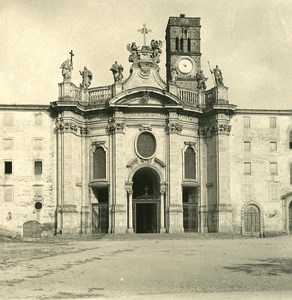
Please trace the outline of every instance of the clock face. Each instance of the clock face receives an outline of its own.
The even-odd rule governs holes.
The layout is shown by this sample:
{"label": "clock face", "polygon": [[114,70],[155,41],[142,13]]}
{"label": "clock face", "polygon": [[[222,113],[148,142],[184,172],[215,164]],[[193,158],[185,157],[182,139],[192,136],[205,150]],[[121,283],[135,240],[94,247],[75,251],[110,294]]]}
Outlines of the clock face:
{"label": "clock face", "polygon": [[193,64],[191,60],[186,58],[181,59],[178,63],[178,69],[181,73],[186,74],[191,72],[193,67]]}

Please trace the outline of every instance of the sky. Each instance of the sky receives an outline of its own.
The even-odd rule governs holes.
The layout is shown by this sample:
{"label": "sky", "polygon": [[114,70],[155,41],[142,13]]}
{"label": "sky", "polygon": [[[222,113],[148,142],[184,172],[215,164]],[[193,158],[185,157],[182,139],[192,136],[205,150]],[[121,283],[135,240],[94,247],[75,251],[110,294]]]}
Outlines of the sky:
{"label": "sky", "polygon": [[206,87],[211,88],[213,84],[207,62],[208,60],[213,68],[217,64],[222,71],[225,85],[229,87],[229,101],[241,108],[286,109],[292,109],[292,94],[290,90],[292,78],[292,0],[246,0],[242,1],[224,0],[93,0],[0,0],[0,104],[47,104],[58,99],[58,83],[62,82],[60,65],[69,57],[69,52],[72,48],[75,54],[73,59],[74,65],[72,80],[77,86],[81,81],[80,71],[86,66],[93,74],[92,87],[112,84],[113,80],[110,68],[116,59],[124,68],[124,78],[128,77],[131,64],[128,61],[127,44],[134,41],[141,47],[143,43],[143,36],[137,31],[145,23],[152,32],[148,35],[147,40],[155,39],[164,41],[160,65],[162,79],[165,80],[165,30],[169,17],[184,14],[188,17],[201,17],[201,36],[202,68],[206,77],[209,77]]}

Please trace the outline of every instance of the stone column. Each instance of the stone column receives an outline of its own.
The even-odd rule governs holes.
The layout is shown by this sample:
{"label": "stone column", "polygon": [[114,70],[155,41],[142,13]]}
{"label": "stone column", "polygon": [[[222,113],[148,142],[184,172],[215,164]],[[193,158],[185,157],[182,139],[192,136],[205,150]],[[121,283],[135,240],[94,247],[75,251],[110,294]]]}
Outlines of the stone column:
{"label": "stone column", "polygon": [[163,189],[161,189],[160,194],[160,202],[161,206],[160,211],[160,233],[164,233],[166,232],[165,225],[165,202],[164,198],[165,200],[164,194],[165,196],[165,188]]}
{"label": "stone column", "polygon": [[132,194],[133,194],[132,190],[130,191],[128,191],[129,200],[128,203],[129,207],[128,212],[128,223],[129,221],[128,229],[128,233],[133,233],[133,220],[132,203]]}

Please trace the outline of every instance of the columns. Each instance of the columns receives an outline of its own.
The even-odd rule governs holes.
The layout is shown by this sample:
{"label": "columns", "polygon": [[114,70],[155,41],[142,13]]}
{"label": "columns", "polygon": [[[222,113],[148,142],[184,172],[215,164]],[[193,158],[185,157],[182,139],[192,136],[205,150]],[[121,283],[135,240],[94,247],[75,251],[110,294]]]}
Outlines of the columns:
{"label": "columns", "polygon": [[132,199],[133,193],[132,186],[132,182],[126,182],[126,187],[128,202],[128,225],[127,232],[129,233],[133,233],[133,215],[132,206],[133,208]]}
{"label": "columns", "polygon": [[164,233],[166,232],[165,223],[165,187],[162,187],[160,191],[160,215],[160,233]]}

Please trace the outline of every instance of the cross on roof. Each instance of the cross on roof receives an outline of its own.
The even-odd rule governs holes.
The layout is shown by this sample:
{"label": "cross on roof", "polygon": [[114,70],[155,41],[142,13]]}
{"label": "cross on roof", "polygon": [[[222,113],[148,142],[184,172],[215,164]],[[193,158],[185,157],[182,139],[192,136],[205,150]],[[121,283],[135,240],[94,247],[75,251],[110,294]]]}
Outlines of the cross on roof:
{"label": "cross on roof", "polygon": [[71,61],[72,63],[72,59],[74,55],[73,52],[73,51],[72,49],[69,53],[71,57]]}
{"label": "cross on roof", "polygon": [[143,36],[144,46],[146,46],[146,34],[150,33],[151,32],[153,31],[151,30],[146,28],[146,24],[143,24],[143,28],[141,29],[136,30],[139,32],[142,32],[140,33],[144,35]]}

